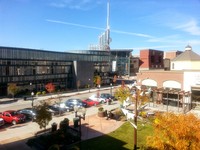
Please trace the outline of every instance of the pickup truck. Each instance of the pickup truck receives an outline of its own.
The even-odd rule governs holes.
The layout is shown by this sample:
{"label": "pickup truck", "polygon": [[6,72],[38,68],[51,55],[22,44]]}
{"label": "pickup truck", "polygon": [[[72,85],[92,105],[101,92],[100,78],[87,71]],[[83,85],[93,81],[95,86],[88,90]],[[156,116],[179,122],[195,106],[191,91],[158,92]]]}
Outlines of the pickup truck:
{"label": "pickup truck", "polygon": [[6,111],[5,111],[1,113],[0,114],[0,118],[1,118],[7,123],[12,123],[14,125],[18,123],[25,122],[26,117],[24,116],[26,115],[20,114],[16,111],[14,110],[8,110]]}

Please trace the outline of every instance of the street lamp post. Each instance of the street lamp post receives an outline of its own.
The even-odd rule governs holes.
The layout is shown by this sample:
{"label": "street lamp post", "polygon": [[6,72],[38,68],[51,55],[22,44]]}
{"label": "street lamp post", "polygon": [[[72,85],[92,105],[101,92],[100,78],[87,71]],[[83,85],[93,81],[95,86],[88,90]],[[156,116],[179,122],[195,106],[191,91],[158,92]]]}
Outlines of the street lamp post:
{"label": "street lamp post", "polygon": [[138,99],[137,94],[137,90],[136,90],[133,96],[135,97],[135,109],[134,122],[134,150],[137,150],[137,115],[138,117],[137,113],[138,115],[137,108]]}
{"label": "street lamp post", "polygon": [[110,83],[110,94],[112,97],[112,83]]}
{"label": "street lamp post", "polygon": [[100,83],[98,86],[97,96],[99,99],[100,93]]}
{"label": "street lamp post", "polygon": [[90,77],[89,80],[89,86],[88,84],[89,88],[89,93],[90,91]]}
{"label": "street lamp post", "polygon": [[80,115],[78,114],[79,108],[80,107],[75,106],[74,108],[75,114],[75,118],[78,118],[79,124],[79,128],[80,138],[82,136],[81,127],[81,119],[85,120],[86,110],[85,108],[81,108],[82,112],[82,115]]}
{"label": "street lamp post", "polygon": [[32,109],[34,105],[34,99],[33,95],[34,97],[34,92],[31,92],[32,100]]}

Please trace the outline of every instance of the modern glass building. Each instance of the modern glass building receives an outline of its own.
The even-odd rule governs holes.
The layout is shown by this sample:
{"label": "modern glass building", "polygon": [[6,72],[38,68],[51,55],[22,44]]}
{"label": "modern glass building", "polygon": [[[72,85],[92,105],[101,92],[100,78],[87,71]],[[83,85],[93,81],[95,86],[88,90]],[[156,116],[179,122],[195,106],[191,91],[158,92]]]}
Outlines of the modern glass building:
{"label": "modern glass building", "polygon": [[[94,75],[100,75],[102,78],[102,84],[106,84],[110,82],[107,77],[108,77],[110,72],[129,74],[130,58],[130,54],[133,50],[128,50],[117,52],[117,50],[108,52],[109,51],[89,50],[82,51],[64,52],[60,52],[44,50],[32,49],[25,48],[5,47],[0,47],[0,96],[7,95],[7,88],[9,83],[15,83],[24,90],[33,90],[37,91],[44,90],[44,85],[50,82],[55,84],[59,89],[72,89],[77,88],[77,81],[81,79],[82,86],[88,84],[92,85]],[[115,66],[112,65],[115,64]]]}

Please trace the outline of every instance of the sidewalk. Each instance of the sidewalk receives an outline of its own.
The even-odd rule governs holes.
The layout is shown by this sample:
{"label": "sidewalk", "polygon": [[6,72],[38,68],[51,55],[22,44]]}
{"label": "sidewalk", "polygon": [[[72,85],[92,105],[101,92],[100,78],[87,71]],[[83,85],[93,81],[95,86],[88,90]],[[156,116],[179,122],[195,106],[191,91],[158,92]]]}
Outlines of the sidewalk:
{"label": "sidewalk", "polygon": [[[121,126],[124,122],[120,121],[112,120],[113,119],[105,120],[107,119],[103,117],[103,118],[97,116],[97,114],[92,114],[94,115],[86,116],[86,119],[81,121],[82,127],[81,125],[82,136],[82,140],[85,140],[100,136],[107,134],[115,130]],[[12,150],[18,148],[16,149],[25,150],[31,150],[31,148],[26,145],[26,143],[27,139],[32,137],[35,134],[27,134],[23,135],[23,132],[20,136],[12,137],[12,138],[0,141],[0,150]],[[73,125],[72,121],[71,123],[70,121],[70,125]]]}
{"label": "sidewalk", "polygon": [[[27,122],[29,123],[22,124],[18,124],[14,126],[11,126],[7,128],[0,128],[0,150],[12,150],[18,148],[16,149],[25,150],[31,150],[31,148],[26,145],[27,140],[35,135],[36,132],[41,130],[37,124],[33,122],[31,123]],[[113,120],[106,120],[106,118],[101,118],[97,116],[97,107],[93,107],[89,109],[88,109],[86,113],[86,117],[85,120],[81,120],[81,124],[82,124],[81,128],[82,134],[82,140],[85,140],[99,136],[109,133],[115,130],[120,127],[123,123],[124,122]],[[54,122],[58,123],[65,118],[67,118],[70,120],[70,124],[73,125],[73,123],[74,113],[70,113],[65,115],[66,116],[54,117],[53,119],[49,124],[47,128],[50,128],[52,123]],[[0,109],[4,109],[6,107],[12,106],[14,105],[18,107],[19,106],[24,103],[30,103],[30,101],[25,101],[21,98],[16,102],[1,104],[0,105]],[[103,105],[104,109],[107,110],[111,110],[116,108],[120,105],[116,102],[115,101],[113,105]],[[82,91],[70,93],[63,93],[62,96],[66,96],[66,97],[89,92],[87,89],[86,91]],[[37,97],[37,101],[40,101],[52,97],[49,95],[45,96],[41,96]],[[91,93],[96,91],[99,89],[90,89]],[[8,99],[0,99],[0,101],[6,101],[10,99]],[[105,90],[110,88],[102,88],[101,91]],[[57,95],[53,95],[51,96],[57,98]]]}

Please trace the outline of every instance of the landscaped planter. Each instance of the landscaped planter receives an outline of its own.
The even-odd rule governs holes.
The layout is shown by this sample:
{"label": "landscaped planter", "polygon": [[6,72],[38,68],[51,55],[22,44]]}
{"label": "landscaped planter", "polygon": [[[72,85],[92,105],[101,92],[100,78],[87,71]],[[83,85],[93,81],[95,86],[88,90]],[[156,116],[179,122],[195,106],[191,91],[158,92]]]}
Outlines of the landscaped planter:
{"label": "landscaped planter", "polygon": [[105,117],[107,113],[104,109],[103,107],[99,107],[98,110],[98,116],[101,117]]}
{"label": "landscaped planter", "polygon": [[98,114],[99,117],[105,117],[106,116],[106,112],[104,111],[99,111]]}

